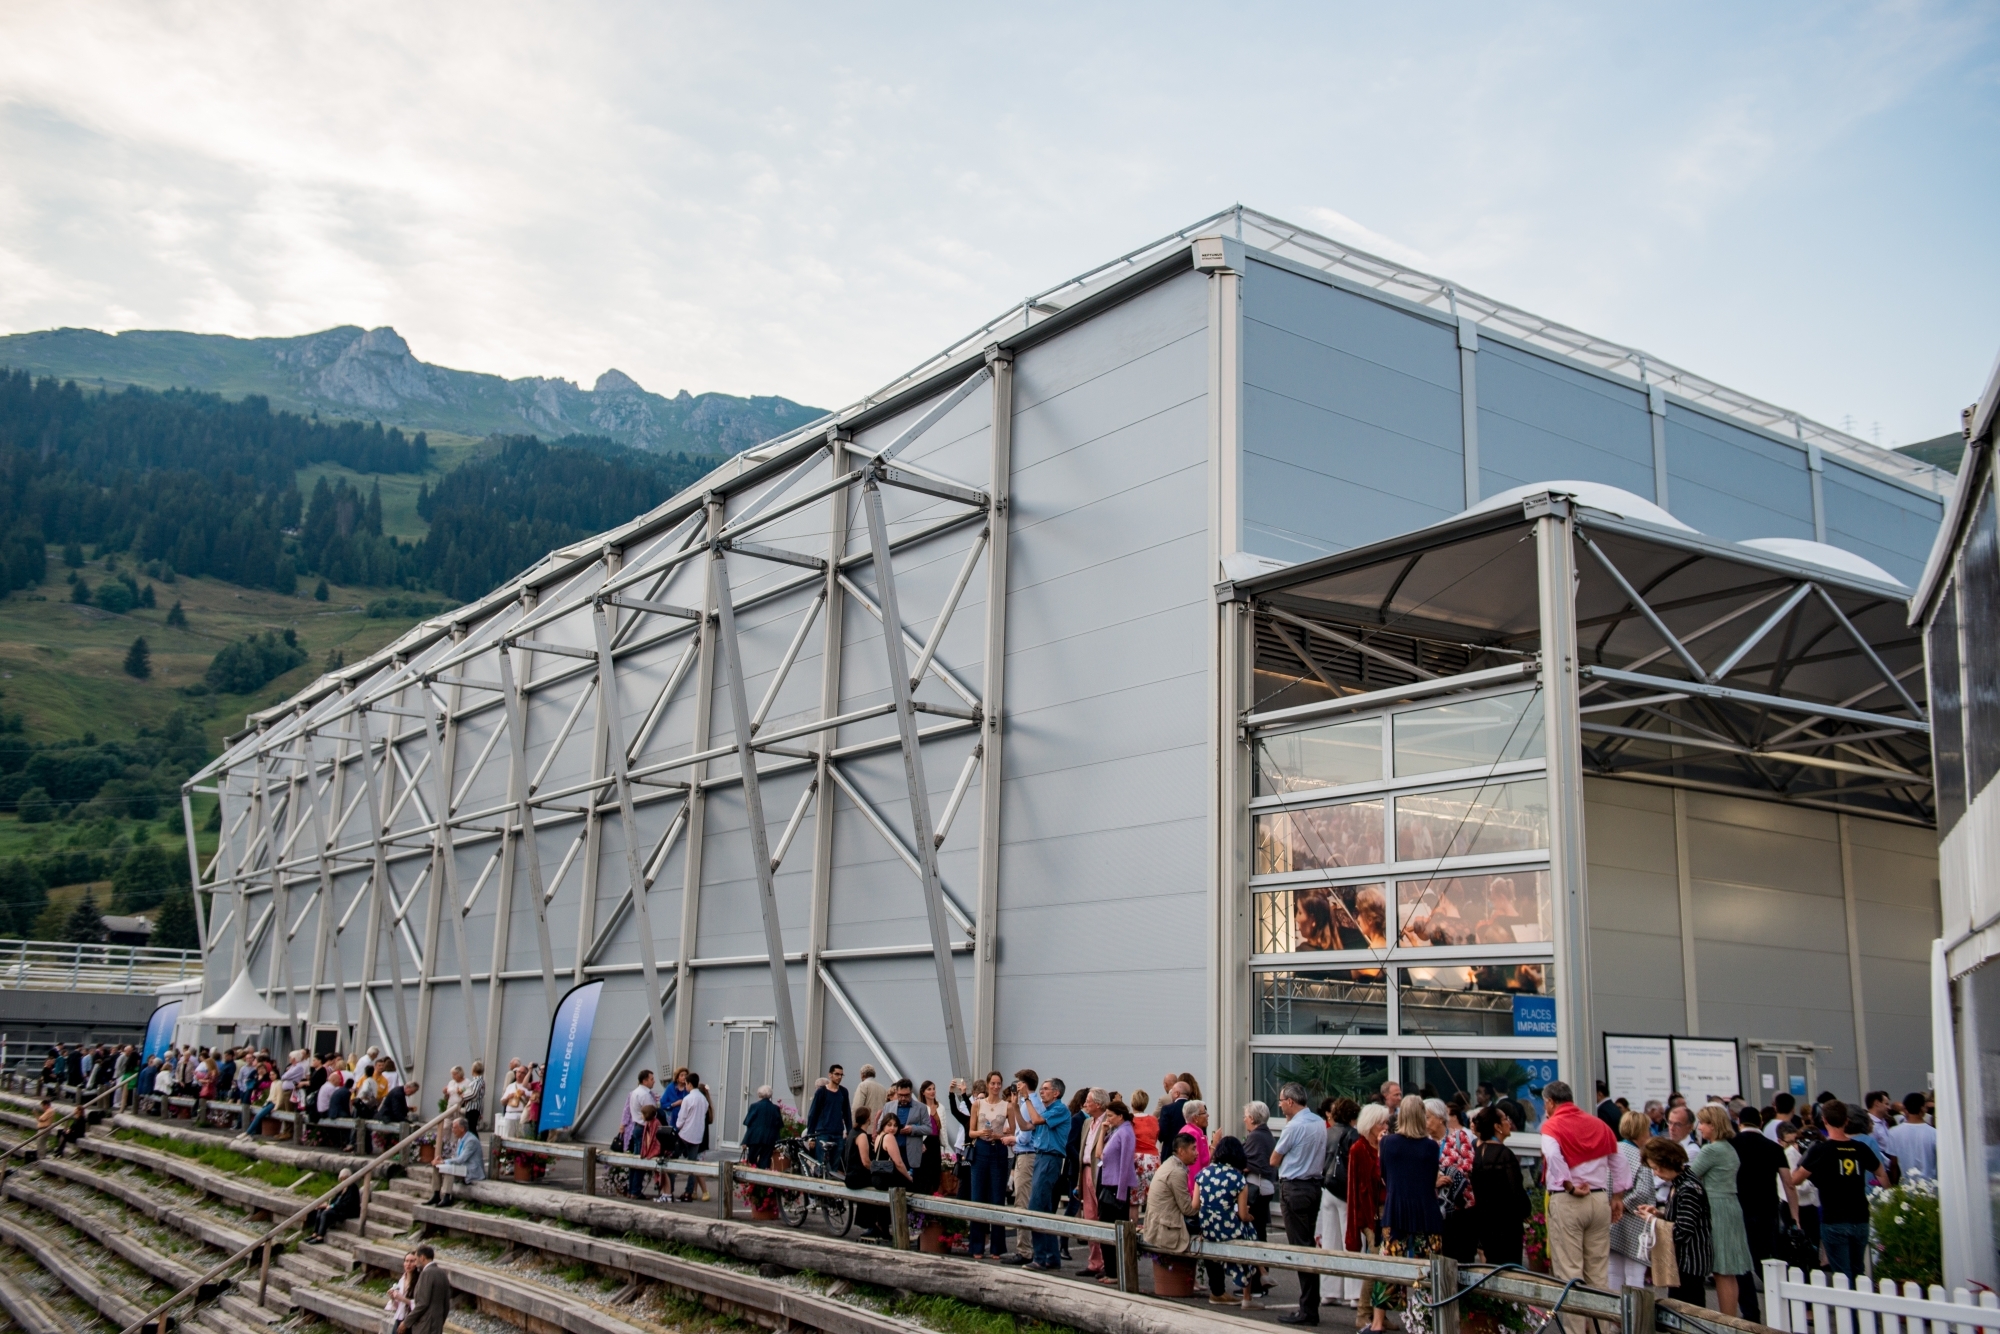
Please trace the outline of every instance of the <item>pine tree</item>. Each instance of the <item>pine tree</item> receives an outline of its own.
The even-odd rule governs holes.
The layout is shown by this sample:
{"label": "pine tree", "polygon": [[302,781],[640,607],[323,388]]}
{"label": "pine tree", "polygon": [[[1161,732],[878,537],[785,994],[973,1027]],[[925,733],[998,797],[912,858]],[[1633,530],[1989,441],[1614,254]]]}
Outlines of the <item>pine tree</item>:
{"label": "pine tree", "polygon": [[154,585],[148,582],[139,596],[138,605],[147,609],[152,609],[156,607],[156,596]]}
{"label": "pine tree", "polygon": [[151,676],[150,654],[146,639],[141,635],[133,641],[123,662],[123,670],[130,676],[143,680],[147,679]]}
{"label": "pine tree", "polygon": [[364,511],[361,529],[370,535],[377,536],[382,535],[383,514],[379,478],[372,483],[371,492]]}
{"label": "pine tree", "polygon": [[81,545],[75,541],[71,541],[65,544],[63,554],[64,565],[72,569],[80,568],[84,563],[84,557]]}
{"label": "pine tree", "polygon": [[173,949],[194,949],[198,947],[196,924],[190,897],[186,891],[169,892],[161,902],[148,943],[151,947]]}
{"label": "pine tree", "polygon": [[168,613],[166,619],[166,625],[170,627],[185,629],[188,623],[181,601],[177,599]]}
{"label": "pine tree", "polygon": [[326,579],[322,577],[318,582],[313,593],[313,599],[323,603],[329,601],[330,589]]}
{"label": "pine tree", "polygon": [[102,941],[104,932],[101,913],[93,890],[87,887],[82,898],[71,912],[65,924],[64,940],[71,943],[93,943]]}

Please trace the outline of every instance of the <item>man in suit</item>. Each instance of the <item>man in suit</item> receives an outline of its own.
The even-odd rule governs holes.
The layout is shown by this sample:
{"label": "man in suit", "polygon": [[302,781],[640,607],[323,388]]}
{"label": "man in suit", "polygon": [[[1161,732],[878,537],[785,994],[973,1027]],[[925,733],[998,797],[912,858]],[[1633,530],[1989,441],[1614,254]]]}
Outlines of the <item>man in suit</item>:
{"label": "man in suit", "polygon": [[1595,1083],[1596,1092],[1599,1100],[1594,1110],[1595,1115],[1609,1127],[1615,1136],[1619,1134],[1619,1127],[1624,1109],[1609,1096],[1607,1082],[1600,1080]]}
{"label": "man in suit", "polygon": [[450,1311],[451,1288],[443,1271],[437,1266],[434,1248],[428,1244],[418,1245],[415,1251],[417,1267],[410,1314],[398,1325],[396,1334],[442,1334]]}

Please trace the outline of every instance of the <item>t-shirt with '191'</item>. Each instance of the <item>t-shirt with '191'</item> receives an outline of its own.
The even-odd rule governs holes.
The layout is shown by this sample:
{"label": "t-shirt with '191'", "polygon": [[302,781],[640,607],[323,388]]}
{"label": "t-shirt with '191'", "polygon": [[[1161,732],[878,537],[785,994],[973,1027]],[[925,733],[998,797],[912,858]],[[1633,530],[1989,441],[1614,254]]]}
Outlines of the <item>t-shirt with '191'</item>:
{"label": "t-shirt with '191'", "polygon": [[1842,1141],[1823,1140],[1808,1151],[1801,1163],[1820,1195],[1822,1223],[1867,1223],[1869,1218],[1865,1189],[1869,1177],[1880,1168],[1880,1160],[1867,1144],[1850,1139]]}

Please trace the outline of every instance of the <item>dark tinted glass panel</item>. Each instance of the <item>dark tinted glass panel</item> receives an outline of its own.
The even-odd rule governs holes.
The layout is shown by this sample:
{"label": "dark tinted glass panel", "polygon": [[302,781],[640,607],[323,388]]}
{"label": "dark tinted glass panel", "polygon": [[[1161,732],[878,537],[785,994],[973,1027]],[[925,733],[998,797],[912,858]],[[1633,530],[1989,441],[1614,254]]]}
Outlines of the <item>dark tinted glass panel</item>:
{"label": "dark tinted glass panel", "polygon": [[1396,799],[1396,841],[1399,860],[1420,860],[1449,857],[1483,855],[1542,849],[1548,846],[1548,810],[1546,780],[1536,779],[1401,796]]}
{"label": "dark tinted glass panel", "polygon": [[1385,885],[1379,884],[1323,886],[1256,894],[1256,953],[1265,954],[1344,950],[1379,950],[1388,946]]}
{"label": "dark tinted glass panel", "polygon": [[1256,796],[1266,796],[1381,780],[1382,718],[1375,717],[1263,738],[1257,745]]}
{"label": "dark tinted glass panel", "polygon": [[1946,584],[1935,618],[1927,633],[1929,690],[1938,825],[1940,836],[1949,832],[1964,813],[1967,802],[1958,624],[1958,592],[1956,582]]}
{"label": "dark tinted glass panel", "polygon": [[1274,1115],[1278,1115],[1278,1092],[1285,1083],[1297,1082],[1307,1088],[1309,1104],[1317,1108],[1323,1098],[1349,1097],[1360,1103],[1377,1094],[1388,1077],[1387,1056],[1355,1056],[1332,1053],[1280,1053],[1260,1052],[1253,1054],[1253,1096],[1265,1102]]}
{"label": "dark tinted glass panel", "polygon": [[1973,632],[1966,636],[1964,726],[1967,755],[1967,798],[1974,801],[2000,769],[2000,639],[1996,639],[1995,627],[2000,625],[2000,532],[1996,532],[1995,497],[1990,477],[1980,501],[1960,560],[1961,619]]}
{"label": "dark tinted glass panel", "polygon": [[1387,992],[1386,969],[1361,970],[1319,970],[1255,974],[1253,981],[1255,996],[1254,1034],[1308,1036],[1384,1035],[1387,1031]]}
{"label": "dark tinted glass panel", "polygon": [[1380,864],[1384,859],[1383,802],[1376,800],[1261,814],[1255,818],[1255,874],[1266,874]]}
{"label": "dark tinted glass panel", "polygon": [[1437,946],[1542,943],[1552,940],[1550,925],[1552,909],[1547,873],[1535,872],[1401,881],[1398,885],[1401,943],[1410,946]]}
{"label": "dark tinted glass panel", "polygon": [[1394,716],[1394,765],[1397,776],[1402,777],[1543,757],[1542,700],[1540,692],[1532,690],[1408,711]]}
{"label": "dark tinted glass panel", "polygon": [[1407,1035],[1554,1038],[1554,1002],[1549,990],[1550,963],[1522,962],[1399,969],[1401,1031]]}

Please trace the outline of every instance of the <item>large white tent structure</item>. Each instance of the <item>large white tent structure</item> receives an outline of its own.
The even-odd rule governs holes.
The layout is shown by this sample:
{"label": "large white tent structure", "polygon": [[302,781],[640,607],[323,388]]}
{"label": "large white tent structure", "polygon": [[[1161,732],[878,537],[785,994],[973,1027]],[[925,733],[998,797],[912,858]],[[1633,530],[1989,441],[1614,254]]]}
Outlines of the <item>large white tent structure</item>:
{"label": "large white tent structure", "polygon": [[[473,1056],[538,1058],[563,991],[602,979],[580,1126],[601,1136],[637,1069],[693,1065],[716,1087],[722,1139],[759,1082],[804,1091],[829,1060],[934,1078],[1025,1064],[1096,1084],[1155,1086],[1163,1070],[1195,1070],[1225,1104],[1296,1071],[1328,1088],[1390,1072],[1446,1087],[1553,1061],[1580,1083],[1610,1031],[1739,1036],[1752,1086],[1769,1060],[1841,1086],[1921,1074],[1922,945],[1935,934],[1921,671],[1896,607],[1928,550],[1948,477],[1676,367],[1238,208],[1037,295],[846,410],[732,460],[664,506],[568,549],[263,713],[190,787],[220,793],[224,839],[196,898],[213,984],[248,968],[271,1001],[348,1045],[381,1043],[428,1081]],[[1393,728],[1414,703],[1512,712],[1507,726],[1435,714],[1437,754],[1399,771]],[[1316,940],[1298,918],[1368,886],[1389,929]],[[1493,901],[1505,876],[1517,915],[1503,943],[1414,928]],[[1400,829],[1421,816],[1493,829],[1488,842],[1402,851]],[[1270,832],[1274,811],[1360,842],[1316,859]],[[1321,734],[1333,717],[1376,728],[1375,771]],[[1405,593],[1474,548],[1466,599]],[[1449,794],[1537,772],[1498,806]],[[1260,767],[1287,745],[1298,764],[1274,791]],[[1553,1017],[1502,1000],[1524,988],[1556,999]]]}

